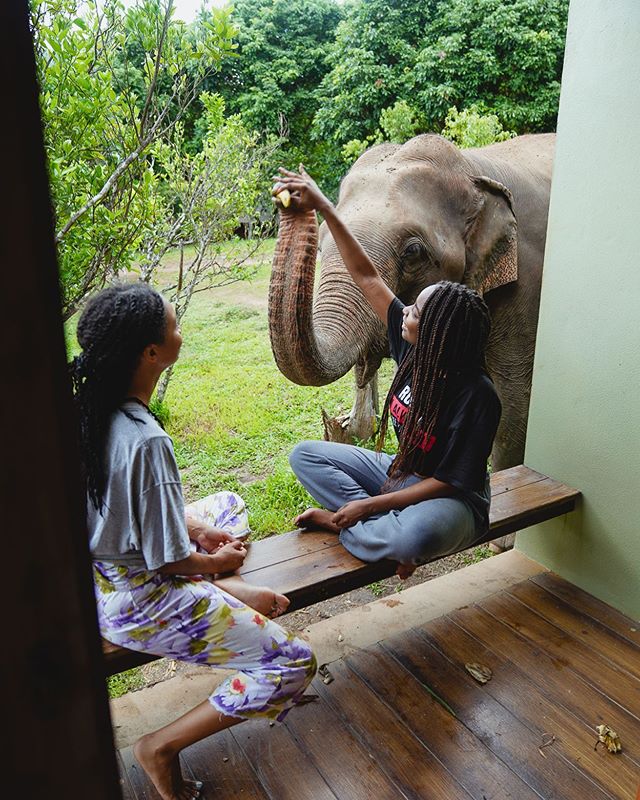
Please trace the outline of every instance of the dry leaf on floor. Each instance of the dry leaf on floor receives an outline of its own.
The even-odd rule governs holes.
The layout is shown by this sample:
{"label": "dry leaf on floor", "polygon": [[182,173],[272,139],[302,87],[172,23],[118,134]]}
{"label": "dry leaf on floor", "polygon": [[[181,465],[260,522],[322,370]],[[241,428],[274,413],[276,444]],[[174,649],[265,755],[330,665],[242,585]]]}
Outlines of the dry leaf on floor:
{"label": "dry leaf on floor", "polygon": [[318,674],[321,678],[324,684],[330,684],[334,679],[325,663],[318,668]]}
{"label": "dry leaf on floor", "polygon": [[474,679],[480,683],[483,684],[487,683],[492,677],[492,672],[490,668],[482,664],[475,662],[465,663],[465,668]]}
{"label": "dry leaf on floor", "polygon": [[541,744],[538,748],[540,755],[546,758],[547,757],[542,748],[547,747],[551,745],[555,742],[555,735],[546,733],[542,735],[542,740]]}
{"label": "dry leaf on floor", "polygon": [[602,724],[595,727],[598,737],[594,749],[597,749],[598,744],[603,743],[609,752],[614,753],[620,752],[622,749],[621,741],[617,733],[607,725]]}

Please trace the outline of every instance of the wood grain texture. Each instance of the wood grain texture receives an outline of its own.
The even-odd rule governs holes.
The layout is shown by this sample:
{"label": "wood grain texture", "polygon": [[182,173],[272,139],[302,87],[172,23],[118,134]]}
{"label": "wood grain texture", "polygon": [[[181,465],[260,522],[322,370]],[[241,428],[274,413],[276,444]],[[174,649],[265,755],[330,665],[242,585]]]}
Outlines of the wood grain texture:
{"label": "wood grain texture", "polygon": [[318,770],[284,725],[277,723],[270,727],[266,720],[256,720],[235,727],[232,731],[236,746],[243,753],[255,772],[269,797],[280,800],[337,800],[336,796],[331,790]]}
{"label": "wood grain texture", "polygon": [[[482,800],[483,796],[498,800],[532,800],[540,796],[524,782],[469,730],[466,724],[445,708],[431,688],[430,681],[423,682],[393,656],[392,652],[381,646],[376,646],[346,659],[348,666],[353,669],[374,693],[392,707],[399,718],[445,767],[471,797]],[[409,645],[416,648],[417,657],[420,657],[420,647],[408,634]]]}
{"label": "wood grain texture", "polygon": [[[319,699],[290,712],[284,724],[271,727],[263,720],[250,721],[183,751],[183,768],[208,781],[204,797],[285,800],[436,800],[633,800],[640,785],[640,724],[634,679],[629,670],[608,659],[621,636],[604,623],[627,624],[616,613],[579,593],[571,603],[572,590],[553,574],[546,583],[563,595],[563,600],[540,586],[537,574],[493,596],[351,654],[328,665],[333,681],[326,685],[316,678],[312,686]],[[157,796],[126,750],[122,753],[125,800],[157,800]],[[614,755],[595,745],[597,724],[608,724],[619,733],[624,750]],[[493,674],[482,686],[464,668],[472,660],[488,666]],[[595,640],[580,632],[605,636],[596,649]],[[627,679],[610,687],[613,675]],[[608,664],[611,673],[600,672]]]}
{"label": "wood grain texture", "polygon": [[361,678],[342,661],[331,663],[330,670],[334,680],[328,685],[317,683],[318,691],[353,734],[374,757],[376,765],[392,778],[407,797],[417,800],[430,796],[452,800],[467,800],[471,797],[427,747],[401,720],[386,700],[374,694]]}
{"label": "wood grain texture", "polygon": [[[223,800],[269,800],[270,795],[264,789],[257,774],[256,765],[248,758],[234,738],[232,729],[221,732],[197,743],[184,750],[181,756],[184,776],[196,780],[204,781],[203,796]],[[252,723],[246,723],[243,727],[251,728]],[[261,721],[264,727],[268,728],[265,721]]]}
{"label": "wood grain texture", "polygon": [[547,572],[534,577],[532,581],[553,595],[588,614],[601,624],[640,647],[640,621],[628,617],[604,602],[553,573]]}
{"label": "wood grain texture", "polygon": [[360,743],[323,699],[314,702],[294,709],[285,720],[285,724],[303,751],[336,796],[342,800],[400,800],[407,797],[388,775],[377,768],[374,754]]}
{"label": "wood grain texture", "polygon": [[611,700],[618,703],[636,716],[640,713],[640,682],[610,660],[611,651],[596,651],[549,622],[526,606],[505,593],[500,593],[480,602],[479,606],[484,609],[501,622],[536,645],[539,649],[554,657]]}
{"label": "wood grain texture", "polygon": [[[533,748],[525,754],[533,769],[544,767],[553,773],[554,782],[558,782],[557,758],[563,759],[562,771],[571,770],[584,773],[597,787],[588,794],[594,797],[630,797],[638,783],[638,767],[626,756],[617,759],[615,772],[611,770],[611,756],[604,748],[594,749],[595,735],[594,726],[581,719],[553,700],[542,687],[532,685],[529,674],[518,668],[510,661],[482,644],[448,618],[440,618],[421,629],[420,633],[435,647],[452,662],[451,680],[467,678],[465,664],[469,662],[478,662],[492,669],[492,678],[478,690],[492,697],[530,730],[539,744],[538,749]],[[545,745],[553,735],[552,744]]]}
{"label": "wood grain texture", "polygon": [[536,687],[557,705],[575,716],[594,732],[596,725],[607,724],[617,731],[625,731],[625,756],[631,758],[640,766],[640,721],[633,711],[620,704],[611,702],[607,695],[589,680],[582,677],[572,669],[566,656],[557,657],[546,652],[543,643],[539,645],[517,634],[508,624],[504,624],[477,606],[459,610],[448,616],[458,625],[474,637],[480,646],[484,645],[498,655],[508,659],[515,666],[528,676],[532,687]]}
{"label": "wood grain texture", "polygon": [[498,702],[462,668],[458,668],[436,648],[416,643],[416,635],[391,638],[385,642],[385,646],[417,680],[426,685],[449,706],[466,729],[534,792],[544,797],[560,797],[567,800],[589,797],[603,800],[608,796],[597,789],[584,773],[575,769],[555,751],[548,752],[544,770],[538,769],[534,759],[538,752],[540,737],[524,724],[521,719]]}

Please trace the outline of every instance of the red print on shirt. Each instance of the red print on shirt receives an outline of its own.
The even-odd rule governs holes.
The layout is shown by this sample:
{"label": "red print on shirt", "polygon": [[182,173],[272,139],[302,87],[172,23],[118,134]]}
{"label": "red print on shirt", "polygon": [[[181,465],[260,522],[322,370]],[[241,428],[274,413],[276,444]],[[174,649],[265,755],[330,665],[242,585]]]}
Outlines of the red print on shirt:
{"label": "red print on shirt", "polygon": [[405,405],[394,395],[391,402],[389,409],[391,414],[400,426],[403,424],[409,409],[409,407]]}
{"label": "red print on shirt", "polygon": [[[390,404],[389,410],[391,415],[401,427],[403,425],[410,407],[404,404],[394,395]],[[432,449],[436,442],[436,437],[432,435],[428,437],[424,433],[417,447],[425,452],[429,452]]]}

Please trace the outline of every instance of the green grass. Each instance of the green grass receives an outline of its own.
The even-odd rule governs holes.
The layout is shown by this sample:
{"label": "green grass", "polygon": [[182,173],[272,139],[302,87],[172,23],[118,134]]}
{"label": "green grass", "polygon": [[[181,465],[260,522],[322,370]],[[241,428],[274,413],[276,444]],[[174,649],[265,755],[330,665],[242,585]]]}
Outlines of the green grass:
{"label": "green grass", "polygon": [[465,566],[477,563],[492,556],[493,554],[488,545],[481,545],[468,552],[463,554],[463,563]]}
{"label": "green grass", "polygon": [[113,699],[120,697],[129,692],[142,688],[145,684],[140,668],[138,667],[127,671],[110,676],[107,680],[107,686],[110,698]]}
{"label": "green grass", "polygon": [[[296,443],[304,439],[322,439],[321,407],[333,416],[348,410],[353,402],[354,382],[351,373],[332,384],[322,387],[296,386],[279,372],[273,358],[269,340],[266,302],[274,241],[269,239],[256,259],[254,275],[250,280],[195,295],[182,324],[184,343],[161,410],[167,430],[173,439],[187,502],[225,488],[239,492],[247,503],[251,527],[256,538],[292,529],[295,515],[314,502],[297,482],[288,464],[288,454]],[[385,393],[392,376],[392,363],[386,361],[381,375],[381,396]],[[167,280],[172,276],[170,263],[162,274]]]}

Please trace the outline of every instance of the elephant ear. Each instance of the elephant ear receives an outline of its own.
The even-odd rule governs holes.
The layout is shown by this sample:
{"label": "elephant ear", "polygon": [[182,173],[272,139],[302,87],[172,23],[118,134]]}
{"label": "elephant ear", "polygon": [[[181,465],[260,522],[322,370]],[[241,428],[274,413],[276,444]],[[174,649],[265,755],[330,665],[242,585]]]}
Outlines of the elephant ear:
{"label": "elephant ear", "polygon": [[508,283],[516,281],[518,277],[517,260],[517,222],[513,208],[513,198],[508,188],[496,181],[484,176],[471,178],[480,192],[480,208],[472,220],[466,235],[466,262],[463,282],[483,294]]}

